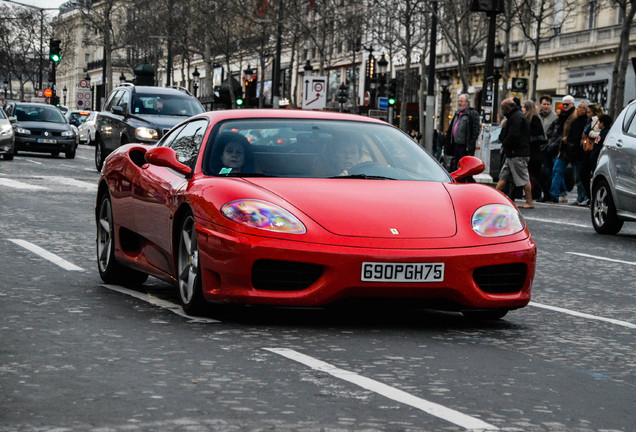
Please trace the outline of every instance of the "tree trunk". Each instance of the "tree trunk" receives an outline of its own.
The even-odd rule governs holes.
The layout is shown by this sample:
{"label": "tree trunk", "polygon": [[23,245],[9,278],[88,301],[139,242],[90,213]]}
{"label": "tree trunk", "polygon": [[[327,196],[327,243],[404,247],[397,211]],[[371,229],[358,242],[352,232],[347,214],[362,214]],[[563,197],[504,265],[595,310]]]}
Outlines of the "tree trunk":
{"label": "tree trunk", "polygon": [[[636,10],[636,0],[632,0],[621,5],[619,12],[623,17],[619,44],[617,50],[616,57],[612,74],[612,80],[611,99],[609,115],[615,118],[621,112],[624,102],[624,97],[625,79],[629,57],[630,44],[629,37],[631,28]],[[629,11],[626,10],[629,3],[630,7]]]}

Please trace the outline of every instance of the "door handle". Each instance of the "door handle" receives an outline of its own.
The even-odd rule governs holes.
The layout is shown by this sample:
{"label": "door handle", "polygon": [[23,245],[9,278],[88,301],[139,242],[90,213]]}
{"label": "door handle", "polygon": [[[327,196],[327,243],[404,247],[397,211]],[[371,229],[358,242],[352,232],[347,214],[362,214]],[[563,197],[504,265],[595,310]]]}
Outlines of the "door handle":
{"label": "door handle", "polygon": [[623,142],[620,138],[618,141],[617,139],[616,145],[617,147],[622,148],[623,146]]}

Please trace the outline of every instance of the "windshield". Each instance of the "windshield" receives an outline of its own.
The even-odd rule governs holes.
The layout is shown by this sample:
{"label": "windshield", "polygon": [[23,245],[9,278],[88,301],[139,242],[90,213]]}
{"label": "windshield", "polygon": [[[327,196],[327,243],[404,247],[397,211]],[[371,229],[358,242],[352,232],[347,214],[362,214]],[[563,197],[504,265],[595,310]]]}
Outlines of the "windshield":
{"label": "windshield", "polygon": [[309,178],[351,178],[436,181],[445,182],[452,180],[448,174],[431,155],[414,142],[408,135],[390,125],[337,120],[293,119],[249,119],[223,122],[216,132],[213,144],[204,157],[203,172],[208,175],[237,176],[263,176]]}
{"label": "windshield", "polygon": [[16,106],[14,114],[18,122],[19,121],[48,122],[55,123],[67,123],[65,118],[58,108],[51,106],[52,107],[42,106]]}
{"label": "windshield", "polygon": [[71,112],[68,116],[69,123],[74,124],[76,124],[79,120],[79,123],[83,123],[89,117],[90,113],[88,112]]}
{"label": "windshield", "polygon": [[134,114],[149,114],[171,116],[180,116],[189,117],[203,112],[204,111],[201,105],[196,99],[186,96],[167,94],[145,94],[135,93],[133,97],[131,112]]}

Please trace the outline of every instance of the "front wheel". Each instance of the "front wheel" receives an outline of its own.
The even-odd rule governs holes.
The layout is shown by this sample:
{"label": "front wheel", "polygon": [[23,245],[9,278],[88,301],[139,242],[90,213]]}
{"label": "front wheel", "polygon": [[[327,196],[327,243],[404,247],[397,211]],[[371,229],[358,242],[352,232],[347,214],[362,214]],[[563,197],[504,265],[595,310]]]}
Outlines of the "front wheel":
{"label": "front wheel", "polygon": [[116,261],[114,254],[114,224],[113,220],[111,200],[109,194],[104,194],[100,199],[98,203],[97,224],[97,255],[98,269],[102,280],[107,283],[126,285],[139,285],[146,281],[149,275],[128,268],[121,265]]}
{"label": "front wheel", "polygon": [[593,188],[590,208],[592,221],[594,228],[599,234],[617,234],[623,226],[624,221],[620,220],[616,213],[616,209],[609,185],[606,180],[600,180]]}
{"label": "front wheel", "polygon": [[192,214],[188,214],[182,222],[178,237],[177,278],[179,296],[184,312],[189,315],[195,315],[203,312],[206,302],[203,296],[201,278],[199,255],[194,218]]}
{"label": "front wheel", "polygon": [[76,150],[74,149],[71,151],[65,152],[65,155],[66,159],[74,159],[76,154]]}
{"label": "front wheel", "polygon": [[7,153],[3,155],[3,159],[8,161],[13,160],[14,156],[14,154],[12,153]]}

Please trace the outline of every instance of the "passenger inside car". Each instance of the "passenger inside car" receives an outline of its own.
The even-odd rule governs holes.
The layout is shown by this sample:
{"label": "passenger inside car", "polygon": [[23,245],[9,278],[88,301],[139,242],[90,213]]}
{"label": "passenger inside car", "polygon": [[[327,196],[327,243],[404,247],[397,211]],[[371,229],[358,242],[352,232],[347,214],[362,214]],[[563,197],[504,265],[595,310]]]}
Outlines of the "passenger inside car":
{"label": "passenger inside car", "polygon": [[254,172],[254,155],[250,144],[244,136],[235,132],[222,132],[216,139],[213,147],[210,166],[213,174],[249,173]]}

